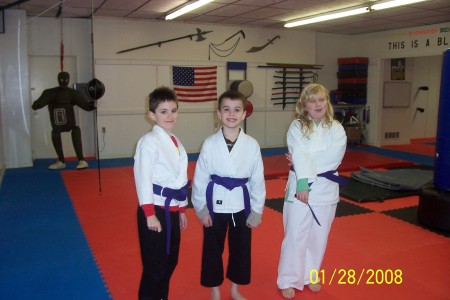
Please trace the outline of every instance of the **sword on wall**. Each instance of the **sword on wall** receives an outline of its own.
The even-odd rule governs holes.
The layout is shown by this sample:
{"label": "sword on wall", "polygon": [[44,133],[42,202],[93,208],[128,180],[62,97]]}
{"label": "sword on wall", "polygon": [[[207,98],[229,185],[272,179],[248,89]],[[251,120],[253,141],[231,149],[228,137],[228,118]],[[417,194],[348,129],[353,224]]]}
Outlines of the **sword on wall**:
{"label": "sword on wall", "polygon": [[281,37],[278,35],[276,36],[270,40],[265,44],[261,46],[255,47],[253,47],[245,52],[249,53],[252,53],[260,51],[267,47],[269,44],[273,44],[273,41]]}
{"label": "sword on wall", "polygon": [[118,54],[127,52],[143,48],[158,45],[160,48],[162,44],[174,41],[183,39],[188,38],[192,41],[194,36],[196,38],[195,42],[199,42],[207,39],[203,36],[213,31],[203,31],[199,28],[197,28],[197,33],[193,34],[191,34],[175,38],[161,41],[144,45],[128,49],[122,50],[116,53]]}

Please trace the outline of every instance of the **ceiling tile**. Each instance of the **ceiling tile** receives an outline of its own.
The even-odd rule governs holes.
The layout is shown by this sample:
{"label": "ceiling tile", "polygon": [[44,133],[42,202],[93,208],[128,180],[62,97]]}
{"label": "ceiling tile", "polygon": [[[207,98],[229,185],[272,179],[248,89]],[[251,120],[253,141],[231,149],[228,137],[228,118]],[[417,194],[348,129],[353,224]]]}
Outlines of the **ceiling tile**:
{"label": "ceiling tile", "polygon": [[[215,0],[210,3],[190,13],[179,17],[173,21],[188,23],[211,23],[225,25],[235,25],[239,24],[261,28],[274,28],[286,30],[312,31],[345,34],[350,34],[366,33],[450,22],[450,0],[432,0],[381,11],[373,11],[362,16],[356,16],[293,28],[283,28],[284,23],[290,20],[360,5],[365,5],[369,2],[377,2],[370,0]],[[62,3],[63,10],[62,16],[68,18],[89,17],[94,9],[95,17],[128,18],[136,18],[154,20],[162,20],[165,15],[190,2],[186,0],[67,0]],[[36,0],[30,1],[0,0],[0,8],[25,9],[29,17],[57,17],[60,3],[56,0]]]}

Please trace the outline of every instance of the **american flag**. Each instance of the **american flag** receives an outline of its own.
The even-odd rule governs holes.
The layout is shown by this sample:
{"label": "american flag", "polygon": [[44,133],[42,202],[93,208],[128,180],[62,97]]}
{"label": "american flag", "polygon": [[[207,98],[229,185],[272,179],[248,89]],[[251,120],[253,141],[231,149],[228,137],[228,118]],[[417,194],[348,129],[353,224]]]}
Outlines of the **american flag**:
{"label": "american flag", "polygon": [[207,67],[181,67],[173,66],[173,80],[174,90],[180,102],[198,102],[217,101],[217,90],[216,86],[217,78],[217,66]]}

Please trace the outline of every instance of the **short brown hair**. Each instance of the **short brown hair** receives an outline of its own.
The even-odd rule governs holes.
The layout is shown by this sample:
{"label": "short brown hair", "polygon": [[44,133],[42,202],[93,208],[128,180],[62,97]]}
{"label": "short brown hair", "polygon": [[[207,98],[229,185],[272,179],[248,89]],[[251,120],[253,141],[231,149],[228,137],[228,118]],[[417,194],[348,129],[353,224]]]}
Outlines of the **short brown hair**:
{"label": "short brown hair", "polygon": [[221,105],[224,99],[239,100],[241,101],[243,105],[244,111],[246,110],[246,99],[244,95],[238,91],[230,90],[228,90],[221,94],[218,100],[218,108],[220,111]]}
{"label": "short brown hair", "polygon": [[162,86],[162,87],[157,88],[150,93],[149,98],[149,110],[154,113],[156,112],[156,109],[160,103],[168,101],[175,101],[178,108],[178,102],[177,97],[174,91],[171,89],[167,87]]}

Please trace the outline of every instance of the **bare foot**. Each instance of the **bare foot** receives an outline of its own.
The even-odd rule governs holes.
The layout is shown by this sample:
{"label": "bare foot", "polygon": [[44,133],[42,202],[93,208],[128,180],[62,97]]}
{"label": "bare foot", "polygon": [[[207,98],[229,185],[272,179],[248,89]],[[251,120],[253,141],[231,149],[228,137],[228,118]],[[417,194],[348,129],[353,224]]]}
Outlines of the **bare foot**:
{"label": "bare foot", "polygon": [[211,289],[211,295],[210,300],[220,300],[221,296],[220,294],[220,290],[219,287],[214,287],[212,288]]}
{"label": "bare foot", "polygon": [[232,282],[231,283],[231,298],[234,300],[248,300],[243,296],[241,295],[238,289],[238,285]]}
{"label": "bare foot", "polygon": [[295,292],[293,288],[287,288],[285,289],[280,289],[280,291],[283,297],[289,299],[291,299],[295,297]]}
{"label": "bare foot", "polygon": [[317,283],[318,284],[310,284],[312,283],[308,284],[308,288],[313,292],[317,292],[321,290],[321,284]]}

